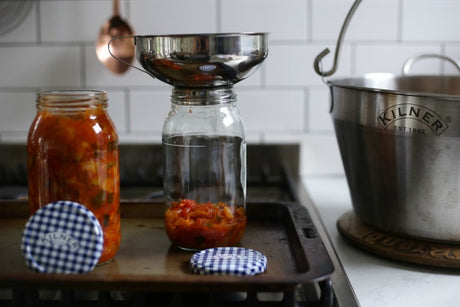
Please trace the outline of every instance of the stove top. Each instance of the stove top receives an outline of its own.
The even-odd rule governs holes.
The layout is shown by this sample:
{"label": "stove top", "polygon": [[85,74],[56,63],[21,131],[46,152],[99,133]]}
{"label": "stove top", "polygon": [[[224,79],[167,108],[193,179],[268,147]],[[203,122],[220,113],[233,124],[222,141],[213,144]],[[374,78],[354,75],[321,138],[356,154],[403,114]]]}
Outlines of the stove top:
{"label": "stove top", "polygon": [[[299,144],[285,144],[283,145],[248,145],[248,177],[247,200],[248,204],[275,203],[299,205],[307,209],[308,220],[312,222],[312,226],[301,228],[304,236],[318,237],[326,251],[326,256],[334,268],[333,272],[314,281],[302,285],[294,292],[277,293],[269,292],[259,293],[247,292],[241,300],[241,304],[253,306],[359,306],[347,277],[338,259],[315,207],[299,179]],[[120,149],[121,199],[132,203],[155,202],[161,203],[163,195],[161,185],[161,145],[122,145]],[[26,200],[27,195],[26,147],[19,145],[0,145],[0,205],[12,199]],[[165,300],[171,303],[171,306],[190,306],[191,302],[210,302],[209,306],[225,306],[225,298],[229,293],[189,294],[172,297],[166,293]],[[31,294],[23,289],[13,289],[13,293],[0,291],[0,300],[15,300],[19,297]],[[158,299],[147,293],[124,293],[130,297],[126,302],[136,300],[146,303]],[[100,303],[113,301],[113,294],[98,293],[96,300]],[[58,295],[61,302],[65,297],[65,291]],[[242,294],[238,292],[230,295],[237,296]],[[74,301],[77,292],[71,295]],[[315,259],[308,260],[315,264]],[[6,286],[0,284],[0,288]]]}

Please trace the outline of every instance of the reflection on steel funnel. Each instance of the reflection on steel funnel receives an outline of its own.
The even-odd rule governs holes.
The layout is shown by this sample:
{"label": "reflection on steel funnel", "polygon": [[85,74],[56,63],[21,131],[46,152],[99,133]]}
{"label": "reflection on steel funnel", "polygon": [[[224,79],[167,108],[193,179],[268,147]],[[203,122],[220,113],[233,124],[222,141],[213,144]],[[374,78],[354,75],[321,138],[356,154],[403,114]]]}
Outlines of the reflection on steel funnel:
{"label": "reflection on steel funnel", "polygon": [[230,86],[248,77],[255,69],[268,55],[267,39],[268,33],[223,33],[219,34],[194,34],[166,35],[134,36],[136,48],[136,56],[139,62],[144,69],[136,68],[175,87],[199,87],[204,88]]}

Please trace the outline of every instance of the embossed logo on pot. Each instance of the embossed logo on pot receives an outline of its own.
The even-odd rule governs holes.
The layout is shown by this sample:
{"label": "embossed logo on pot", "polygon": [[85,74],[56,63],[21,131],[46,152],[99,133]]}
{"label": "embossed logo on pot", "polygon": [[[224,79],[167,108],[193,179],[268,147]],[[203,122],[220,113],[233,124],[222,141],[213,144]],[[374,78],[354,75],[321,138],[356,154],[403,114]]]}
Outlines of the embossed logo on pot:
{"label": "embossed logo on pot", "polygon": [[[440,135],[448,128],[448,124],[436,113],[431,109],[414,104],[400,104],[388,108],[378,115],[377,119],[379,123],[383,128],[387,129],[394,126],[395,130],[409,132],[419,132],[424,130],[419,127],[426,126],[436,135]],[[403,125],[395,125],[398,120],[405,120]]]}

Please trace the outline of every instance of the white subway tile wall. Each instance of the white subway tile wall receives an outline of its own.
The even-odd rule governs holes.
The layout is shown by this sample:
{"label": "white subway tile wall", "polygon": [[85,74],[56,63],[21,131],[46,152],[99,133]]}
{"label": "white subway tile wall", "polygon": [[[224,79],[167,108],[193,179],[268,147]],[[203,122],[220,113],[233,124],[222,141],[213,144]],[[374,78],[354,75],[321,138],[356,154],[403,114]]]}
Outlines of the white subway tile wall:
{"label": "white subway tile wall", "polygon": [[[313,71],[313,59],[326,47],[332,51],[324,60],[323,69],[328,70],[331,65],[336,42],[343,21],[354,0],[121,0],[121,15],[128,20],[138,35],[176,33],[249,32],[258,31],[269,32],[269,56],[257,72],[236,86],[239,107],[246,124],[248,143],[301,143],[302,157],[302,175],[325,175],[344,174],[329,112],[329,91],[322,79]],[[48,89],[88,88],[107,90],[109,99],[109,111],[117,127],[122,143],[160,143],[162,125],[169,108],[170,87],[133,68],[121,76],[111,74],[96,58],[94,46],[100,27],[112,14],[112,0],[34,0],[31,11],[16,28],[0,36],[0,143],[25,143],[28,129],[35,112],[35,96],[38,91]],[[386,72],[399,74],[405,60],[413,55],[424,53],[440,53],[460,60],[460,0],[366,0],[361,3],[349,26],[339,58],[339,67],[334,77],[357,76],[371,72]],[[452,65],[438,60],[425,60],[414,65],[411,73],[458,73]]]}

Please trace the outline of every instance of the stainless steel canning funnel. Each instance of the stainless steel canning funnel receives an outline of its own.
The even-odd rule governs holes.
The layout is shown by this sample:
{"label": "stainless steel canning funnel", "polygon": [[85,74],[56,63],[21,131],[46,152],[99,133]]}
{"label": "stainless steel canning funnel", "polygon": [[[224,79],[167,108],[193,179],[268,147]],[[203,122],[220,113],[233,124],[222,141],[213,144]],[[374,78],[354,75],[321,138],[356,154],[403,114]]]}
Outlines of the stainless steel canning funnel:
{"label": "stainless steel canning funnel", "polygon": [[[135,68],[176,87],[215,87],[230,86],[248,77],[255,69],[268,55],[267,33],[218,33],[214,34],[187,34],[135,36],[114,38],[119,39],[133,38],[136,46],[136,56],[143,69],[133,66]],[[110,49],[110,42],[108,48]]]}

